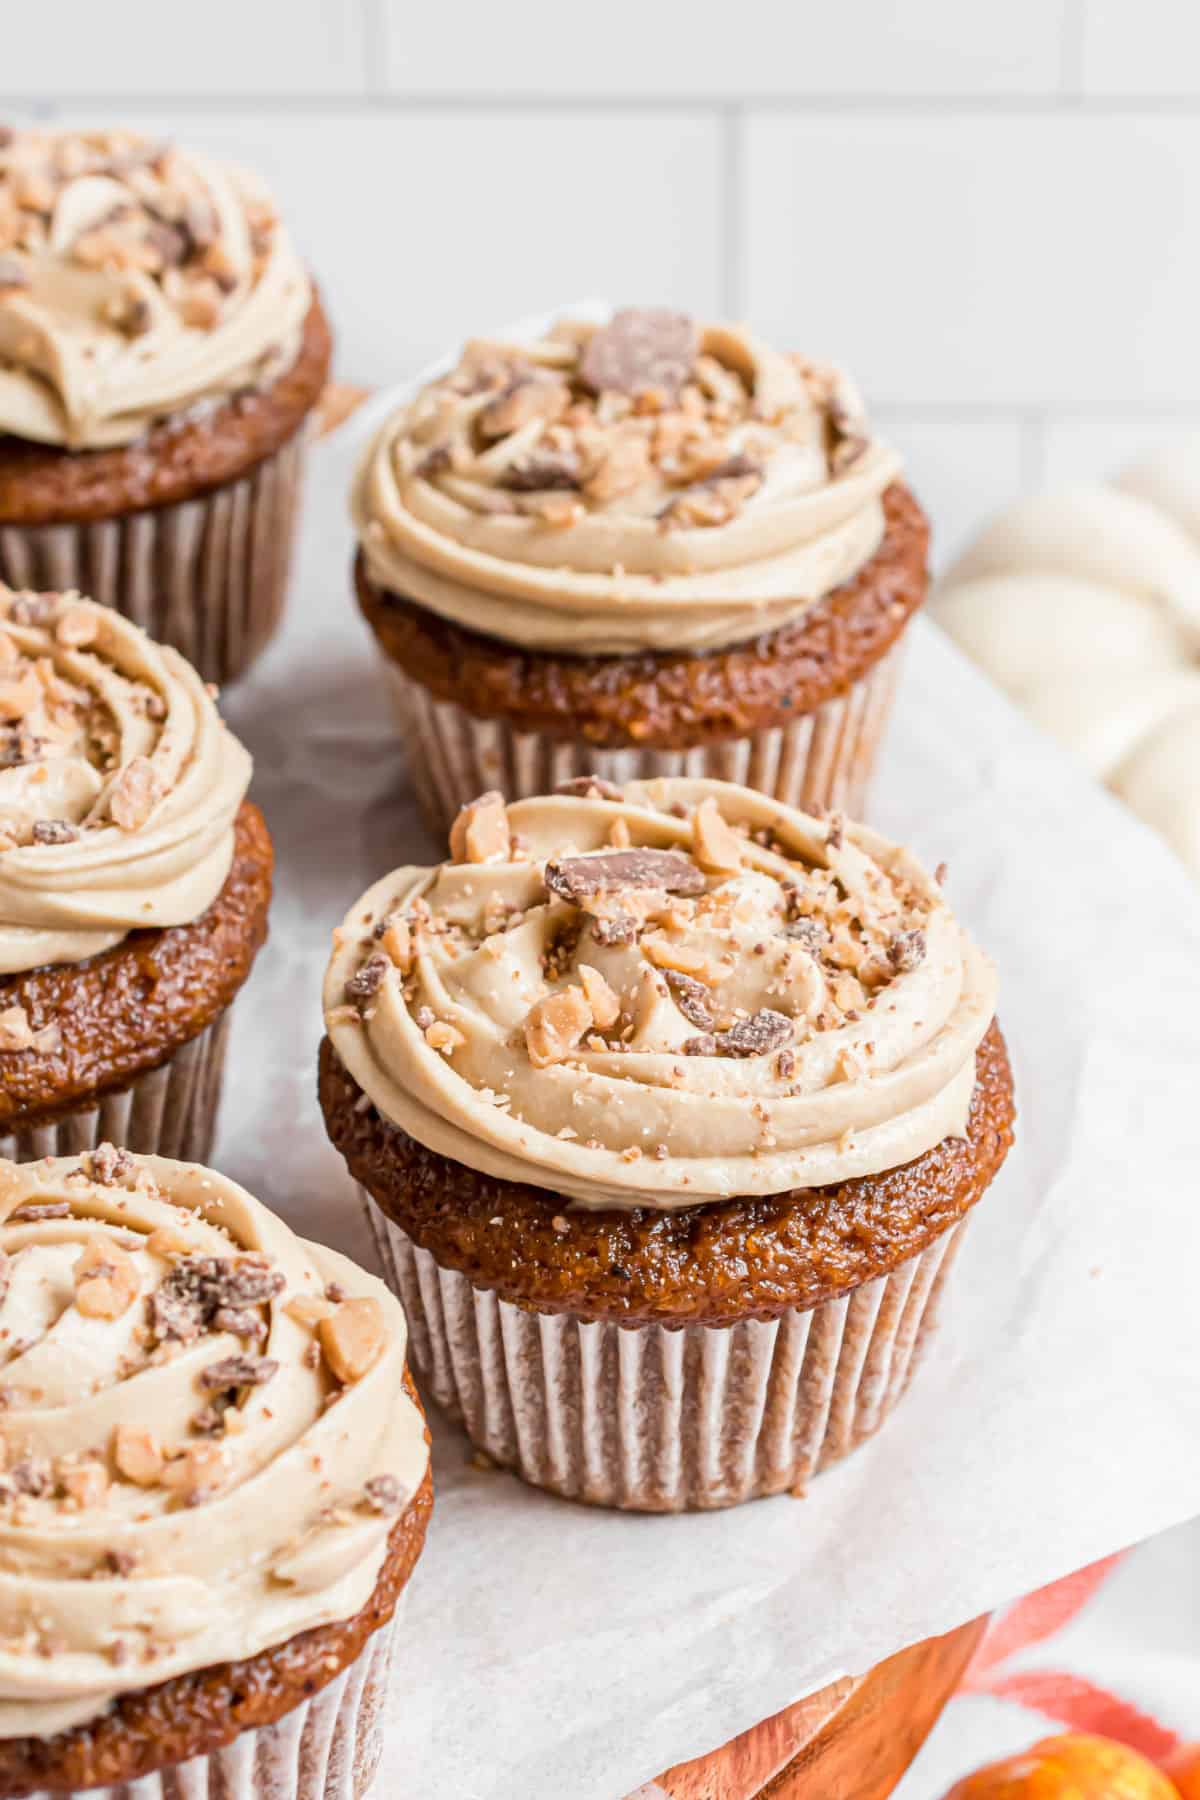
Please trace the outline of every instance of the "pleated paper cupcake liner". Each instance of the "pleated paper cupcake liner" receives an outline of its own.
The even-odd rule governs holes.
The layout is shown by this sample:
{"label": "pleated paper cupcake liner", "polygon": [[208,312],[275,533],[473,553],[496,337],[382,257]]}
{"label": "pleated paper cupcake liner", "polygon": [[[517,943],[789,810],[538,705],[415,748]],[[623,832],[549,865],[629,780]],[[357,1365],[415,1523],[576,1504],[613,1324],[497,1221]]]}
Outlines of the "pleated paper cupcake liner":
{"label": "pleated paper cupcake liner", "polygon": [[783,1491],[802,1492],[810,1478],[872,1436],[900,1398],[934,1329],[940,1296],[966,1225],[962,1221],[894,1271],[807,1311],[791,1310],[771,1321],[746,1320],[727,1327],[628,1325],[524,1310],[437,1263],[360,1190],[386,1275],[407,1310],[411,1359],[435,1401],[462,1423],[476,1447],[532,1484],[575,1500],[652,1513],[723,1507]]}
{"label": "pleated paper cupcake liner", "polygon": [[211,1026],[181,1047],[166,1063],[136,1078],[127,1088],[101,1095],[55,1118],[0,1131],[0,1157],[19,1162],[80,1154],[106,1142],[143,1154],[156,1154],[183,1161],[207,1163],[215,1133],[229,1025],[228,1008]]}
{"label": "pleated paper cupcake liner", "polygon": [[39,525],[0,524],[0,578],[14,588],[54,591],[75,590],[130,617],[156,641],[173,646],[208,680],[222,685],[244,673],[272,637],[280,620],[287,591],[309,433],[307,425],[244,476],[195,499],[91,522]]}
{"label": "pleated paper cupcake liner", "polygon": [[666,776],[709,777],[742,784],[799,808],[837,809],[856,819],[863,816],[867,790],[894,695],[904,643],[903,636],[859,681],[842,694],[778,727],[674,751],[638,747],[603,749],[535,732],[521,732],[504,720],[479,718],[455,703],[438,700],[390,658],[385,663],[415,791],[427,821],[435,832],[443,836],[461,806],[488,789],[498,789],[510,800],[546,793],[566,779],[591,774],[616,783]]}
{"label": "pleated paper cupcake liner", "polygon": [[85,1790],[36,1790],[27,1800],[365,1800],[381,1759],[387,1688],[396,1626],[404,1600],[403,1594],[394,1617],[372,1634],[357,1659],[311,1698],[271,1725],[244,1731],[228,1746],[133,1781]]}

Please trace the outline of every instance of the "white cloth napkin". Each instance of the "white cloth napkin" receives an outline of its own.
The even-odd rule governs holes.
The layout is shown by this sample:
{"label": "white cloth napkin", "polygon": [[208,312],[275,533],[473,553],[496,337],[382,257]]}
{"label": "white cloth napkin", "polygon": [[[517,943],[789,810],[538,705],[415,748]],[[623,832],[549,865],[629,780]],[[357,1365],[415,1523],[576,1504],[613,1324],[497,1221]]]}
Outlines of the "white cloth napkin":
{"label": "white cloth napkin", "polygon": [[[1200,1511],[1200,1383],[1196,1379],[1195,1279],[1200,1252],[1200,910],[1195,889],[1159,843],[1028,726],[930,626],[917,626],[872,818],[931,862],[948,861],[950,899],[1000,965],[1001,1017],[1014,1055],[1020,1111],[1018,1148],[977,1214],[955,1274],[945,1330],[899,1412],[872,1443],[816,1482],[803,1502],[786,1497],[716,1514],[667,1519],[623,1516],[564,1503],[469,1465],[464,1438],[434,1414],[437,1510],[412,1587],[378,1792],[389,1800],[618,1799],[675,1761],[702,1753],[817,1687]],[[256,755],[255,793],[274,831],[280,866],[271,940],[239,1005],[217,1162],[306,1232],[372,1261],[349,1179],[325,1138],[314,1094],[320,983],[332,928],[362,888],[390,867],[435,851],[419,829],[371,646],[351,600],[345,493],[353,461],[382,400],[314,454],[306,522],[288,628],[248,682],[228,696],[228,717]]]}

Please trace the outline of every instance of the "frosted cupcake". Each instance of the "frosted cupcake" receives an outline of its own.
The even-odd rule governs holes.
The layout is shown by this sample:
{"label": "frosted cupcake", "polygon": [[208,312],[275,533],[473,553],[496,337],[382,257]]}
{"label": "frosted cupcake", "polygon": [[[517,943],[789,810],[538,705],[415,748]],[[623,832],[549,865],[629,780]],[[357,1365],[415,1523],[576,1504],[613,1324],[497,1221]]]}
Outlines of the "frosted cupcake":
{"label": "frosted cupcake", "polygon": [[619,781],[661,775],[709,775],[743,782],[793,804],[860,810],[889,706],[905,624],[926,595],[928,526],[894,455],[872,433],[856,390],[842,373],[769,348],[744,330],[653,310],[621,310],[603,328],[565,321],[534,344],[468,343],[457,365],[388,419],[363,459],[353,495],[359,600],[387,663],[417,792],[435,825],[444,831],[460,805],[492,786],[519,798],[581,773]]}
{"label": "frosted cupcake", "polygon": [[84,132],[0,129],[0,577],[17,587],[81,588],[184,653],[208,680],[227,681],[245,669],[276,628],[285,596],[310,413],[324,386],[330,357],[330,333],[317,296],[268,194],[243,173],[126,130]]}
{"label": "frosted cupcake", "polygon": [[482,797],[455,821],[449,862],[387,875],[346,915],[327,973],[320,1090],[328,1130],[363,1189],[369,1219],[412,1324],[414,1358],[434,1394],[490,1456],[540,1486],[595,1503],[656,1511],[724,1505],[802,1485],[876,1429],[900,1396],[933,1330],[939,1298],[969,1216],[1005,1158],[1013,1126],[1012,1080],[994,1014],[994,971],[955,920],[938,885],[909,854],[839,817],[826,824],[741,787],[668,778],[618,790],[594,781],[506,807],[498,793]]}
{"label": "frosted cupcake", "polygon": [[23,1160],[87,1149],[106,1139],[137,1150],[204,1160],[214,1133],[230,1007],[266,935],[273,860],[262,814],[245,797],[251,774],[250,756],[224,725],[199,675],[173,650],[156,645],[120,614],[73,595],[15,593],[0,586],[0,1156]]}
{"label": "frosted cupcake", "polygon": [[3,1248],[0,1522],[0,1796],[38,1800],[102,1790],[109,1800],[178,1800],[194,1794],[233,1800],[343,1800],[366,1794],[379,1757],[386,1682],[400,1604],[423,1542],[431,1501],[426,1431],[406,1374],[404,1315],[384,1286],[335,1253],[303,1241],[239,1187],[204,1169],[101,1147],[90,1155],[21,1168],[0,1162],[0,1244]]}

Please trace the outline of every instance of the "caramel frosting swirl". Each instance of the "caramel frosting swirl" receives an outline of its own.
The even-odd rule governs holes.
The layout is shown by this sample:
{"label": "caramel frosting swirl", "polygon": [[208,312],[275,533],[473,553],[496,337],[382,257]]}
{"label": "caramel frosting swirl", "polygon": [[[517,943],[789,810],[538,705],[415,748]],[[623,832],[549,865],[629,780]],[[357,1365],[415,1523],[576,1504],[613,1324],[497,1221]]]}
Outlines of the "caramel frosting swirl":
{"label": "caramel frosting swirl", "polygon": [[294,362],[312,296],[310,283],[269,197],[249,176],[128,131],[64,132],[16,130],[0,144],[0,432],[75,450],[132,444],[157,421],[268,381]]}
{"label": "caramel frosting swirl", "polygon": [[593,654],[724,647],[787,624],[857,572],[877,550],[884,530],[881,495],[899,474],[898,458],[873,438],[855,388],[841,372],[772,350],[743,329],[651,310],[627,309],[601,327],[567,319],[532,344],[472,341],[454,368],[395,411],[369,446],[356,477],[351,509],[372,581],[452,621],[525,648]]}
{"label": "caramel frosting swirl", "polygon": [[98,1716],[117,1697],[201,1668],[254,1655],[313,1626],[351,1617],[367,1602],[383,1565],[390,1528],[423,1479],[428,1455],[420,1416],[402,1388],[407,1334],[402,1310],[381,1284],[330,1250],[303,1241],[244,1190],[203,1168],[101,1147],[87,1157],[0,1165],[0,1378],[4,1399],[0,1422],[0,1737],[53,1734]]}
{"label": "caramel frosting swirl", "polygon": [[461,813],[451,839],[452,859],[436,868],[402,868],[370,889],[337,932],[324,993],[327,1030],[341,1060],[381,1114],[428,1148],[493,1177],[545,1187],[584,1207],[681,1208],[734,1196],[767,1195],[868,1176],[905,1164],[965,1127],[975,1079],[975,1051],[994,1014],[995,974],[949,911],[938,885],[908,853],[860,826],[818,820],[732,783],[674,778],[614,787],[584,779],[553,795],[505,806],[499,794],[484,796]]}
{"label": "caramel frosting swirl", "polygon": [[130,930],[190,924],[216,900],[232,865],[235,819],[250,782],[251,758],[222,722],[210,693],[195,670],[174,650],[157,645],[122,615],[74,595],[14,593],[0,585],[0,975],[84,960],[118,943]]}

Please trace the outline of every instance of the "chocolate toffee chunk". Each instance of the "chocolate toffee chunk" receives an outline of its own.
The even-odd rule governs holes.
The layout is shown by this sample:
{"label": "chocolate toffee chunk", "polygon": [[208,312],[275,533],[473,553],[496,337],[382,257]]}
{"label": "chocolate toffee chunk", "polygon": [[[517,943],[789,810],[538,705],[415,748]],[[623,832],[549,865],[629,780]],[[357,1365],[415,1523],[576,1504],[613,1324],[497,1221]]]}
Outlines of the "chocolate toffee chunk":
{"label": "chocolate toffee chunk", "polygon": [[704,875],[687,856],[677,852],[648,849],[631,849],[624,851],[603,853],[547,863],[544,872],[545,885],[553,894],[575,905],[584,905],[589,899],[630,891],[655,890],[686,895],[704,892]]}
{"label": "chocolate toffee chunk", "polygon": [[699,347],[699,334],[695,323],[689,316],[660,309],[626,308],[618,311],[607,325],[596,330],[588,340],[579,364],[580,379],[594,394],[617,393],[631,395],[657,391],[674,401],[690,376]]}

